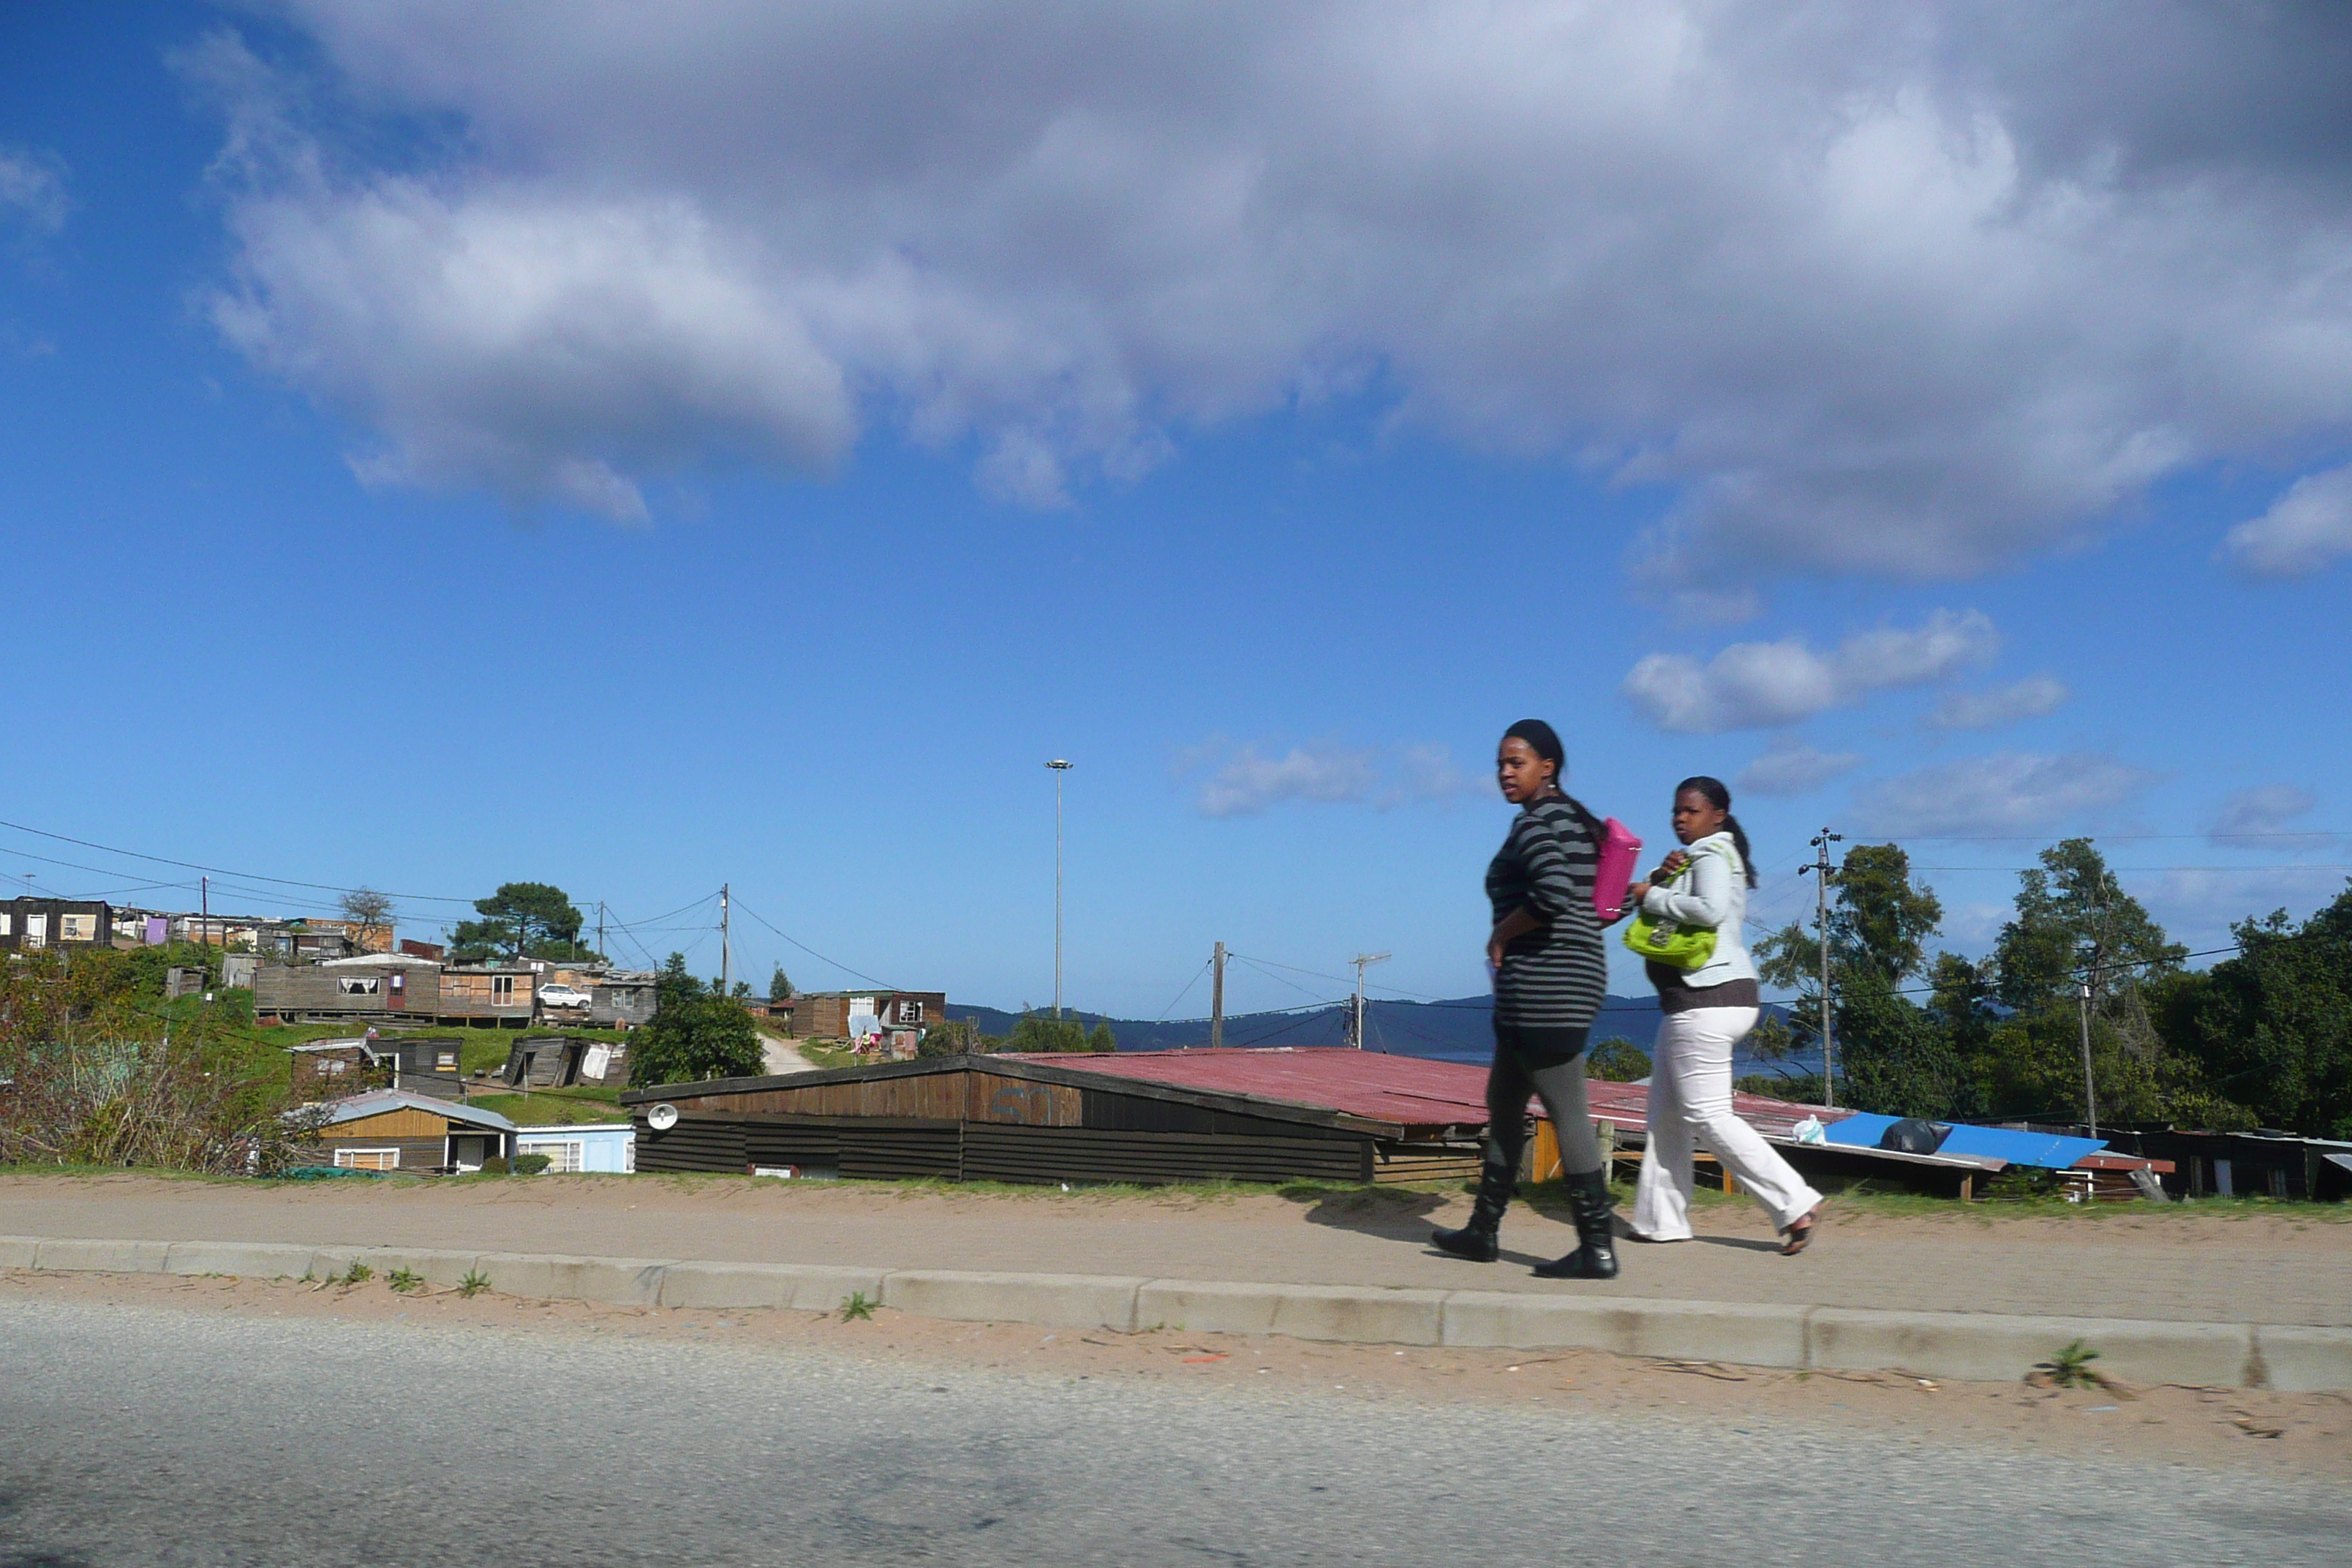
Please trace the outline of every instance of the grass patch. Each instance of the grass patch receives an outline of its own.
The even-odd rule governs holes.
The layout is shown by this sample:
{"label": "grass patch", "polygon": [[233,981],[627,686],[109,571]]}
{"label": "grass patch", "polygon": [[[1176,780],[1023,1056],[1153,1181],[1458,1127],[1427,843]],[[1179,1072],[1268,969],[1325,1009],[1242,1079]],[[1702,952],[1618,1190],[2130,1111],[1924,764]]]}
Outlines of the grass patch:
{"label": "grass patch", "polygon": [[468,1095],[467,1107],[491,1111],[520,1125],[563,1125],[625,1122],[631,1119],[618,1105],[619,1087],[582,1085],[557,1089],[539,1089],[527,1095],[519,1091]]}
{"label": "grass patch", "polygon": [[878,1303],[869,1300],[863,1291],[856,1291],[845,1298],[839,1309],[840,1315],[844,1321],[871,1321],[875,1308]]}
{"label": "grass patch", "polygon": [[423,1289],[426,1282],[421,1274],[406,1268],[394,1268],[387,1278],[387,1285],[395,1293],[411,1293]]}
{"label": "grass patch", "polygon": [[464,1299],[470,1299],[490,1288],[490,1280],[488,1275],[478,1270],[470,1270],[463,1279],[458,1288],[458,1292]]}
{"label": "grass patch", "polygon": [[814,1066],[827,1069],[845,1068],[858,1065],[860,1060],[853,1049],[845,1045],[831,1045],[805,1039],[784,1040],[780,1037],[772,1037],[792,1047],[806,1060]]}

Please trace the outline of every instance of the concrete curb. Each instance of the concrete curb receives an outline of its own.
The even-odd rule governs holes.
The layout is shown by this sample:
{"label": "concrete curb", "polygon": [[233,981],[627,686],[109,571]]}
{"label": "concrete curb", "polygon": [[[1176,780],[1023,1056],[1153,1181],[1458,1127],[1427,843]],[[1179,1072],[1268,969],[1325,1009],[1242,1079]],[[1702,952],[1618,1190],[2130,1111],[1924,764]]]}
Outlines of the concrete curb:
{"label": "concrete curb", "polygon": [[852,1295],[924,1317],[1058,1327],[1272,1334],[1326,1342],[1527,1349],[1586,1348],[1629,1355],[1798,1369],[1887,1371],[1955,1380],[2014,1381],[2074,1341],[2098,1352],[2097,1369],[2131,1383],[2273,1388],[2291,1392],[2352,1391],[2352,1328],[1878,1310],[1622,1297],[1185,1280],[1117,1277],[771,1265],[410,1248],[0,1237],[0,1268],[321,1279],[364,1261],[380,1279],[404,1268],[439,1287],[459,1287],[470,1274],[502,1294],[645,1307],[837,1309]]}

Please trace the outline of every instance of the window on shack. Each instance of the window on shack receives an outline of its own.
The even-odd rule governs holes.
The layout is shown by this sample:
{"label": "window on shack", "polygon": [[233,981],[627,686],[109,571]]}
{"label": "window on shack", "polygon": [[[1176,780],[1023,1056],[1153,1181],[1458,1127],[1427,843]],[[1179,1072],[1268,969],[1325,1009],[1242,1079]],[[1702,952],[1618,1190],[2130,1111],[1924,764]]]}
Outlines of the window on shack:
{"label": "window on shack", "polygon": [[399,1169],[399,1148],[345,1148],[334,1150],[333,1163],[336,1168],[380,1171],[388,1171]]}
{"label": "window on shack", "polygon": [[510,975],[496,975],[491,977],[491,996],[494,1004],[511,1004],[514,993],[514,977]]}
{"label": "window on shack", "polygon": [[373,976],[358,977],[344,976],[337,978],[338,993],[347,995],[373,995],[380,994],[382,984],[381,977]]}
{"label": "window on shack", "polygon": [[89,914],[68,914],[60,916],[60,940],[66,942],[89,942],[96,940],[96,916]]}
{"label": "window on shack", "polygon": [[524,1140],[520,1142],[519,1153],[545,1155],[550,1159],[549,1173],[580,1173],[584,1168],[584,1142],[578,1140]]}

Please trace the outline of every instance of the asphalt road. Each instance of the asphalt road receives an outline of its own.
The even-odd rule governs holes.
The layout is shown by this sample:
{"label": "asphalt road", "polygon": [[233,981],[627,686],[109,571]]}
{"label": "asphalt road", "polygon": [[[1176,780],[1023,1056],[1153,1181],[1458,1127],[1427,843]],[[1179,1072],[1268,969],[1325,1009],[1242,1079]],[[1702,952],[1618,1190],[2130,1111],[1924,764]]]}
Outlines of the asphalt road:
{"label": "asphalt road", "polygon": [[919,1364],[821,1352],[254,1318],[37,1300],[0,1304],[0,1568],[155,1564],[1402,1564],[1698,1563],[2178,1564],[2342,1563],[2352,1505],[2336,1486],[2171,1466],[2107,1464],[1876,1435],[1699,1428],[1667,1416],[1628,1420],[1272,1390],[1260,1394]]}

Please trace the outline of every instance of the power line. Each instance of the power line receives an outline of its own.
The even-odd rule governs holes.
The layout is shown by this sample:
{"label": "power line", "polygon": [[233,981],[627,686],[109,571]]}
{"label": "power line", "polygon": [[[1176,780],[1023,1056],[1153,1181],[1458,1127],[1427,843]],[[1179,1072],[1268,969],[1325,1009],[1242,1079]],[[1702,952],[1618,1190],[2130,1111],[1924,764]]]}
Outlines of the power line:
{"label": "power line", "polygon": [[[213,866],[186,862],[100,844],[0,819],[0,826],[83,847],[214,875],[338,893],[363,890],[357,888],[309,882],[232,870]],[[445,896],[386,891],[385,897],[470,905],[475,900]]]}
{"label": "power line", "polygon": [[889,984],[828,957],[785,933],[745,905],[737,897],[734,905],[777,936],[801,951],[838,970],[887,990],[898,989]]}

